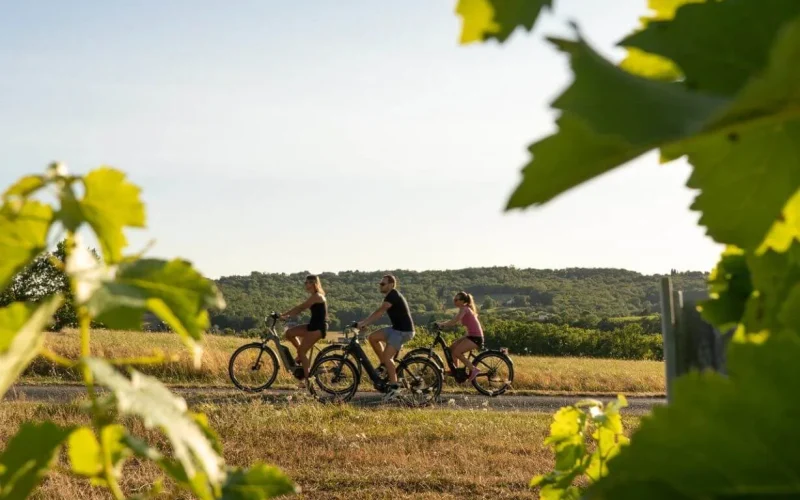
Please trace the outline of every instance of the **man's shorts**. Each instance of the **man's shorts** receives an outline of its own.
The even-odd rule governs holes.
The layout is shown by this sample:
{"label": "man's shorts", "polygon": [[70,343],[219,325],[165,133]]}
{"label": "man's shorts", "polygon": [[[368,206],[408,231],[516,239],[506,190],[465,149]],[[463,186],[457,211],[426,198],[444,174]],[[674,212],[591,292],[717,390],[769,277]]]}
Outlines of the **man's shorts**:
{"label": "man's shorts", "polygon": [[403,345],[414,337],[415,332],[406,332],[400,331],[390,327],[384,329],[385,333],[387,344],[400,351]]}

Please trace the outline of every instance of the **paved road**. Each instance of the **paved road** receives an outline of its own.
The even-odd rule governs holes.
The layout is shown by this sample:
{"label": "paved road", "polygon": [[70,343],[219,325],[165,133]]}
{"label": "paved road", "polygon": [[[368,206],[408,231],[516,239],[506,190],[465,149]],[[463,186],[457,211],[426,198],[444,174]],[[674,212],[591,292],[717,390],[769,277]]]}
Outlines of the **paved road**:
{"label": "paved road", "polygon": [[[453,394],[443,393],[435,408],[485,409],[512,411],[534,411],[551,413],[557,409],[585,398],[570,396],[505,395],[494,398],[490,398],[477,394]],[[245,404],[251,400],[258,399],[284,404],[309,399],[308,393],[289,390],[270,390],[257,394],[247,394],[234,389],[218,388],[173,388],[172,391],[185,398],[190,405],[204,402],[236,404]],[[15,385],[5,395],[4,400],[51,402],[68,402],[85,395],[84,386],[60,385]],[[664,398],[636,398],[632,397],[628,399],[629,406],[622,411],[627,414],[648,414],[654,405],[666,404]],[[381,394],[373,392],[358,392],[350,404],[363,407],[382,407],[386,406],[381,400]],[[602,401],[610,401],[611,397],[597,397]]]}

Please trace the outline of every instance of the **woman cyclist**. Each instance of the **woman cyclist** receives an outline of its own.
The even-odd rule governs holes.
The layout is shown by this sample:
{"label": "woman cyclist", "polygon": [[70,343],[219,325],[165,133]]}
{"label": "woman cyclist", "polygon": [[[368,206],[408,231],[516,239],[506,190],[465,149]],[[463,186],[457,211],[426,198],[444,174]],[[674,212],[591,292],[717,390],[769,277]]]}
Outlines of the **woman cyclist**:
{"label": "woman cyclist", "polygon": [[304,285],[305,289],[309,294],[307,300],[282,314],[281,318],[285,320],[299,314],[309,308],[312,315],[308,324],[295,326],[286,331],[286,339],[294,345],[297,351],[297,362],[304,368],[304,378],[308,377],[310,365],[307,355],[308,352],[318,340],[326,337],[328,325],[328,316],[326,296],[318,276],[310,275],[306,277]]}
{"label": "woman cyclist", "polygon": [[466,355],[469,351],[478,348],[482,348],[484,344],[484,337],[482,327],[478,318],[477,310],[473,296],[467,292],[461,291],[454,296],[453,304],[460,309],[455,318],[449,321],[436,323],[442,328],[451,327],[460,323],[466,328],[467,332],[466,336],[460,338],[453,342],[450,348],[454,361],[455,366],[459,359],[464,365],[468,374],[468,381],[472,381],[480,373],[478,369],[474,367]]}

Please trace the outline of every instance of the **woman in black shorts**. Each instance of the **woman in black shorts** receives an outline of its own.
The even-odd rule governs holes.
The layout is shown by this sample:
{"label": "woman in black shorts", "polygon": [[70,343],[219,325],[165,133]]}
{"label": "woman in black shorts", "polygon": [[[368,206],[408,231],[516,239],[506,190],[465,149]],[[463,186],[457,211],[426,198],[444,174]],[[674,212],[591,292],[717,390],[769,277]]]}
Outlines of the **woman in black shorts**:
{"label": "woman in black shorts", "polygon": [[299,314],[305,310],[310,308],[311,316],[309,323],[305,325],[297,325],[286,331],[286,339],[294,345],[297,351],[297,362],[303,366],[306,378],[309,374],[310,364],[307,356],[308,352],[318,340],[326,337],[328,325],[327,300],[319,277],[314,275],[308,275],[303,286],[309,294],[308,299],[299,305],[282,314],[280,318],[285,319]]}
{"label": "woman in black shorts", "polygon": [[475,367],[465,355],[471,350],[484,347],[484,335],[473,296],[467,292],[461,291],[454,296],[453,303],[460,310],[455,318],[449,321],[439,322],[438,325],[443,328],[455,326],[461,323],[466,329],[466,335],[454,341],[450,347],[451,353],[454,359],[454,366],[457,366],[457,361],[461,361],[464,365],[470,382],[481,372]]}

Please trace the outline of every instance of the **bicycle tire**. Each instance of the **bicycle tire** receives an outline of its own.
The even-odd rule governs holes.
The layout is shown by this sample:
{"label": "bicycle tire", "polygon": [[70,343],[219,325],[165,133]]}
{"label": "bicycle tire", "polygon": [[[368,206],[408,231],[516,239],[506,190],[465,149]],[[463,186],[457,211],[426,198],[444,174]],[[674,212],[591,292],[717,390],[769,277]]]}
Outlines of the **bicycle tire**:
{"label": "bicycle tire", "polygon": [[[430,404],[438,399],[441,393],[443,382],[443,376],[442,371],[436,363],[431,359],[427,357],[416,356],[409,358],[405,357],[401,362],[397,369],[398,381],[407,378],[406,372],[411,373],[410,366],[414,364],[422,364],[428,367],[434,378],[432,386],[434,390],[425,392],[426,398],[421,402],[414,405],[417,406],[424,406]],[[414,388],[415,381],[407,382],[401,384],[410,389],[410,394],[414,394],[420,390]]]}
{"label": "bicycle tire", "polygon": [[[482,394],[491,397],[495,397],[501,395],[510,387],[513,382],[514,374],[514,370],[513,361],[506,355],[499,351],[491,350],[480,353],[472,362],[474,367],[481,368],[477,365],[482,364],[488,366],[485,362],[486,358],[496,358],[500,359],[508,370],[508,375],[503,386],[496,390],[489,390],[481,387],[478,381],[479,377],[483,379],[483,374],[479,375],[472,382],[473,387]],[[492,372],[486,374],[487,378],[492,377]]]}
{"label": "bicycle tire", "polygon": [[[235,386],[239,389],[251,393],[260,392],[270,387],[274,382],[278,375],[279,365],[277,357],[271,348],[261,343],[257,342],[244,345],[238,348],[231,356],[228,366],[228,371],[229,377]],[[256,386],[250,386],[242,383],[237,377],[235,373],[234,366],[237,359],[241,354],[252,349],[257,349],[262,351],[257,360],[261,363],[269,363],[272,368],[272,373],[267,379],[266,383]],[[263,353],[267,354],[267,361],[262,361]]]}
{"label": "bicycle tire", "polygon": [[[341,355],[330,355],[317,358],[313,368],[309,375],[309,382],[308,386],[311,393],[318,401],[324,402],[323,397],[317,390],[317,387],[333,399],[340,402],[347,402],[351,400],[356,393],[360,384],[361,372],[356,366],[348,357]],[[325,364],[331,362],[338,365],[340,373],[337,377],[341,375],[341,371],[347,369],[352,375],[353,383],[344,389],[338,390],[332,390],[319,382],[321,373],[318,373]]]}

